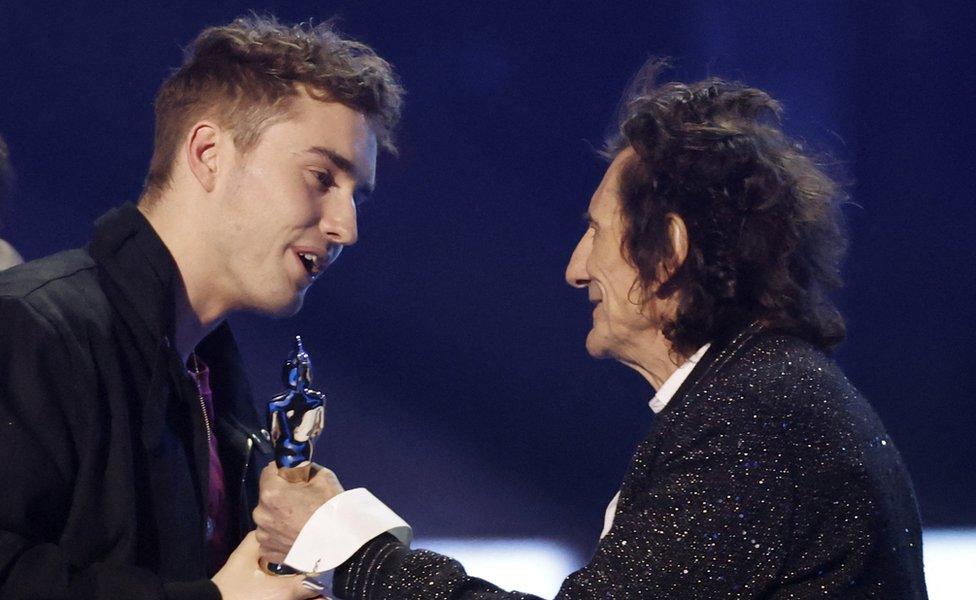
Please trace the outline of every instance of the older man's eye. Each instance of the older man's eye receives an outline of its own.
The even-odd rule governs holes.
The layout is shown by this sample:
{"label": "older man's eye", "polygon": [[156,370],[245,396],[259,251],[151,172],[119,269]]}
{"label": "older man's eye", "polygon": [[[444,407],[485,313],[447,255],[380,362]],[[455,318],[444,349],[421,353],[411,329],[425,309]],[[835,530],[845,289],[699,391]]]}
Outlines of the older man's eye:
{"label": "older man's eye", "polygon": [[333,176],[330,171],[316,171],[315,173],[317,181],[323,190],[327,190],[335,186],[336,184],[335,178]]}

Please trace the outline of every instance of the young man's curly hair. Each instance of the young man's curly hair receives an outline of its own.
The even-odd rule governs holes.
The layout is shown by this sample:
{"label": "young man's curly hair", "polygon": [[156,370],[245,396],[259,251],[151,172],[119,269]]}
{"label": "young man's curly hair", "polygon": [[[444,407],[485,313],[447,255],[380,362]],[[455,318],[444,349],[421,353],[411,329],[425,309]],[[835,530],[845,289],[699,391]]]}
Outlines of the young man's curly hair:
{"label": "young man's curly hair", "polygon": [[238,19],[227,25],[209,28],[200,33],[187,50],[184,62],[161,86],[155,101],[156,125],[153,154],[145,186],[145,199],[149,200],[167,185],[179,149],[190,126],[202,118],[212,118],[220,125],[231,129],[236,148],[244,154],[257,143],[264,128],[277,118],[287,116],[289,105],[303,90],[314,98],[342,103],[366,115],[382,147],[394,151],[392,132],[400,117],[403,90],[391,66],[368,46],[340,35],[330,22],[289,26],[278,23],[273,17],[252,16]]}
{"label": "young man's curly hair", "polygon": [[[652,293],[663,299],[677,293],[678,315],[662,330],[677,351],[687,356],[705,343],[756,320],[803,337],[829,351],[844,339],[844,322],[828,294],[841,286],[839,268],[847,244],[839,210],[845,195],[818,163],[780,129],[781,105],[763,91],[714,78],[691,84],[654,82],[666,63],[652,60],[642,69],[623,102],[618,126],[607,142],[605,153],[612,158],[629,145],[638,157],[622,170],[620,192],[625,231],[622,250],[638,269],[641,296]],[[675,270],[659,268],[674,263],[668,229],[668,213],[679,215],[687,226],[689,244],[687,259]]]}

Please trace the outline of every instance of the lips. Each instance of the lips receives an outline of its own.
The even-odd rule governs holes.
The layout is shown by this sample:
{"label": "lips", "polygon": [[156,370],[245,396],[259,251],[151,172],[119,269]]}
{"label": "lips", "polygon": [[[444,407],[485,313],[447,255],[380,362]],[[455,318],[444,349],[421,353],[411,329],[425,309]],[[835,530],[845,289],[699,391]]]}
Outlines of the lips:
{"label": "lips", "polygon": [[590,297],[589,300],[592,305],[593,309],[593,317],[596,318],[598,306],[602,303],[602,298]]}

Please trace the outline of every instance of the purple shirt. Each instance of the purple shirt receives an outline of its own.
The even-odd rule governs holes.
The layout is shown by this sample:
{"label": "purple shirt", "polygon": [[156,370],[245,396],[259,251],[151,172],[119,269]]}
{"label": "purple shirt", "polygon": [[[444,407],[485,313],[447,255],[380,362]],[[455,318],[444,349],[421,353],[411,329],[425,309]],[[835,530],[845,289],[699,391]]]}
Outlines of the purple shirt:
{"label": "purple shirt", "polygon": [[205,516],[206,538],[209,549],[209,562],[208,567],[210,574],[216,573],[224,564],[230,553],[227,535],[228,526],[227,519],[227,500],[224,473],[218,452],[217,440],[213,431],[215,422],[212,393],[209,380],[209,368],[193,354],[189,362],[191,366],[188,370],[196,385],[202,405],[201,409],[206,411],[206,423],[209,446],[209,469]]}

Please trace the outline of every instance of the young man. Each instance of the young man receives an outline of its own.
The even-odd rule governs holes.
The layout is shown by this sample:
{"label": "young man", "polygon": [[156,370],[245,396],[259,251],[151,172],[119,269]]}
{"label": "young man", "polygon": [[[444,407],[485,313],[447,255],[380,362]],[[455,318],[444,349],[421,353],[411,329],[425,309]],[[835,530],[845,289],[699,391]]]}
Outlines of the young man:
{"label": "young man", "polygon": [[374,185],[377,145],[391,146],[391,131],[400,113],[401,89],[389,65],[366,46],[338,35],[328,25],[287,27],[265,18],[248,18],[201,32],[182,66],[162,86],[157,97],[155,147],[145,189],[138,206],[125,205],[101,217],[90,245],[35,261],[0,276],[0,466],[4,490],[0,497],[0,598],[63,598],[230,599],[310,597],[299,578],[266,577],[257,567],[257,546],[252,533],[224,563],[250,528],[249,513],[256,495],[254,471],[268,462],[239,355],[225,318],[236,310],[288,316],[300,309],[306,290],[357,237],[356,194]]}
{"label": "young man", "polygon": [[[566,578],[556,600],[656,598],[719,599],[925,599],[920,523],[911,482],[898,453],[873,410],[826,354],[844,338],[844,322],[827,294],[839,285],[839,262],[845,245],[839,218],[840,190],[778,127],[779,105],[763,91],[720,80],[655,85],[653,63],[625,102],[620,127],[606,149],[612,161],[588,208],[589,223],[566,267],[567,283],[586,292],[594,310],[585,347],[594,358],[612,358],[639,372],[656,391],[649,407],[657,415],[607,511],[603,535],[589,564]],[[347,600],[531,600],[467,575],[456,561],[427,551],[410,549],[382,509],[345,511],[349,495],[328,477],[303,487],[285,483],[270,466],[262,476],[261,502],[254,513],[263,555],[273,560],[335,568],[334,595]]]}

